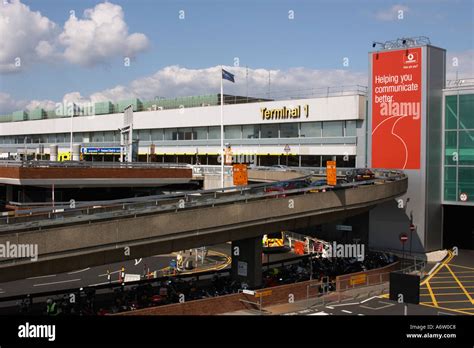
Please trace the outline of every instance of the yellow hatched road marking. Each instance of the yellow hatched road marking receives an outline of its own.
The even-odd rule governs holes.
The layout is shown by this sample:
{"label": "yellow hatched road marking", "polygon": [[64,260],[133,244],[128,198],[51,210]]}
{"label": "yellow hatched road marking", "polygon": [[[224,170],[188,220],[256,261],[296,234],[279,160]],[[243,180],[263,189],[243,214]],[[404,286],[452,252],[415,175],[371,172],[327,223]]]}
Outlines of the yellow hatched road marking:
{"label": "yellow hatched road marking", "polygon": [[454,309],[443,307],[437,307],[432,305],[428,302],[426,303],[419,303],[425,306],[432,307],[434,308],[446,310],[460,313],[462,314],[473,315],[473,313],[466,312],[458,309]]}
{"label": "yellow hatched road marking", "polygon": [[455,279],[459,286],[460,287],[471,302],[471,304],[474,304],[474,301],[467,290],[466,290],[461,282],[454,273],[449,266],[450,265],[446,265],[446,268],[450,271],[452,275]]}
{"label": "yellow hatched road marking", "polygon": [[469,269],[474,271],[474,268],[473,267],[469,267],[455,264],[452,264],[449,266],[453,266],[462,268]]}
{"label": "yellow hatched road marking", "polygon": [[[452,296],[461,295],[465,295],[465,294],[461,292],[459,293],[437,293],[434,295],[439,296]],[[429,296],[432,294],[430,293],[428,294],[420,294],[420,296]],[[434,294],[433,291],[432,293]],[[474,295],[473,293],[472,295]]]}

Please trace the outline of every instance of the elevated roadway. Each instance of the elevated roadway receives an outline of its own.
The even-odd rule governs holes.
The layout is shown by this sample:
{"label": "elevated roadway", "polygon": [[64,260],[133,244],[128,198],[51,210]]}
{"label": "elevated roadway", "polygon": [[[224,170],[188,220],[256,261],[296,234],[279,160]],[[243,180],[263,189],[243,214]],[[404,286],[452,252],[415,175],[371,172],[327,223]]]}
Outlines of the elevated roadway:
{"label": "elevated roadway", "polygon": [[202,246],[257,237],[269,232],[313,226],[339,220],[365,212],[376,205],[395,198],[405,193],[407,189],[407,178],[403,173],[379,171],[375,180],[341,185],[326,192],[310,192],[311,188],[307,188],[285,191],[283,197],[281,192],[267,192],[268,184],[261,184],[238,188],[190,192],[178,195],[146,197],[123,203],[38,212],[31,211],[30,216],[0,218],[0,244],[38,244],[39,257],[36,262],[26,259],[0,258],[0,277],[4,281],[66,271]]}

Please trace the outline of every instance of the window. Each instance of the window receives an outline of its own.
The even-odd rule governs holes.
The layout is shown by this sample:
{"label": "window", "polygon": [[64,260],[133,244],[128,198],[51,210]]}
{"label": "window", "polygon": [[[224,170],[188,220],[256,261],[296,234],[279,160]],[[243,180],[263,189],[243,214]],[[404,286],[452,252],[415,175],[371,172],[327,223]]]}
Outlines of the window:
{"label": "window", "polygon": [[259,137],[259,125],[244,125],[242,128],[242,138],[245,139],[258,139]]}
{"label": "window", "polygon": [[322,167],[326,167],[327,163],[327,161],[334,161],[334,157],[336,156],[329,156],[326,155],[322,156],[322,161],[321,165]]}
{"label": "window", "polygon": [[[78,143],[82,143],[83,141],[83,133],[74,133],[73,137],[74,141],[74,142]],[[51,140],[49,136],[48,138],[48,142],[52,142],[49,140]]]}
{"label": "window", "polygon": [[345,121],[345,136],[356,136],[356,122],[358,121],[352,120],[348,120],[350,121]]}
{"label": "window", "polygon": [[266,125],[261,125],[261,138],[277,138],[278,136],[278,128],[279,130],[278,124],[264,124]]}
{"label": "window", "polygon": [[167,140],[177,140],[177,133],[176,129],[171,128],[169,129],[165,129],[164,132],[164,139]]}
{"label": "window", "polygon": [[319,155],[302,155],[301,158],[301,166],[304,167],[320,167],[321,165],[321,156]]}
{"label": "window", "polygon": [[197,128],[193,128],[194,139],[197,140],[207,140],[207,127],[195,127]]}
{"label": "window", "polygon": [[220,139],[221,136],[220,131],[220,127],[218,126],[212,126],[214,127],[209,127],[209,131],[208,138],[211,139]]}
{"label": "window", "polygon": [[225,139],[241,139],[241,126],[225,126]]}
{"label": "window", "polygon": [[462,193],[466,193],[469,197],[473,197],[474,195],[474,184],[473,186],[474,178],[474,167],[459,167],[458,170],[458,184],[459,188],[458,189],[459,191],[457,197],[462,191]]}
{"label": "window", "polygon": [[468,94],[464,95],[459,95],[459,123],[460,121],[459,129],[474,129],[474,94]]}
{"label": "window", "polygon": [[445,129],[456,129],[457,127],[457,96],[453,95],[455,96],[446,96],[445,103]]}
{"label": "window", "polygon": [[163,139],[163,129],[152,129],[151,132],[151,140],[154,141],[162,141]]}
{"label": "window", "polygon": [[474,165],[474,131],[470,130],[459,130],[459,165]]}
{"label": "window", "polygon": [[301,127],[300,136],[303,137],[321,137],[321,122],[303,122],[302,124],[301,122]]}
{"label": "window", "polygon": [[143,141],[150,141],[150,131],[148,130],[139,130],[138,133],[138,140]]}
{"label": "window", "polygon": [[444,199],[448,201],[456,201],[456,167],[445,167],[444,170]]}
{"label": "window", "polygon": [[103,132],[93,132],[92,135],[92,142],[103,142]]}
{"label": "window", "polygon": [[328,122],[323,122],[323,137],[339,137],[343,136],[343,122],[341,121],[330,121]]}
{"label": "window", "polygon": [[445,134],[445,165],[455,165],[456,163],[455,158],[455,154],[457,151],[457,131],[446,131]]}
{"label": "window", "polygon": [[280,137],[283,138],[297,138],[298,136],[298,123],[282,123],[284,124],[280,124]]}
{"label": "window", "polygon": [[192,128],[178,128],[178,140],[192,140]]}

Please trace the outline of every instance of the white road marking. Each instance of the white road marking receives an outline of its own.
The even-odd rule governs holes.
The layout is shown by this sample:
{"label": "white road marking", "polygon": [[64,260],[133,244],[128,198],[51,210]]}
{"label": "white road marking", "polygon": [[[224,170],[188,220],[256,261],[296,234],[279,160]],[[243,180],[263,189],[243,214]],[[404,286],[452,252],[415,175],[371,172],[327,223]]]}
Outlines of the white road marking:
{"label": "white road marking", "polygon": [[90,267],[84,269],[71,272],[67,273],[69,274],[73,274],[78,273],[85,271],[90,270]]}
{"label": "white road marking", "polygon": [[310,314],[308,315],[314,315],[319,316],[326,315],[330,315],[330,314],[323,311],[322,312],[318,312]]}
{"label": "white road marking", "polygon": [[140,258],[137,262],[137,259],[135,259],[135,266],[139,264],[142,260],[142,258]]}
{"label": "white road marking", "polygon": [[46,275],[44,276],[40,276],[27,278],[28,280],[37,279],[51,277],[57,276],[55,275]]}
{"label": "white road marking", "polygon": [[330,305],[333,307],[345,306],[352,305],[358,305],[359,303],[360,302],[357,302],[353,303],[348,303],[344,304]]}
{"label": "white road marking", "polygon": [[[109,282],[103,282],[101,283],[91,284],[88,286],[98,286],[102,285],[109,284]],[[117,280],[113,280],[115,281],[111,281],[110,283],[116,283],[120,282]]]}
{"label": "white road marking", "polygon": [[369,301],[375,298],[378,298],[378,296],[375,296],[371,297],[360,302],[361,304]]}
{"label": "white road marking", "polygon": [[330,306],[326,306],[326,308],[330,309],[334,309],[334,307]]}
{"label": "white road marking", "polygon": [[[112,274],[118,273],[121,271],[119,270],[115,271],[109,273]],[[106,274],[102,274],[98,275],[99,277],[103,276],[107,276],[107,272]]]}
{"label": "white road marking", "polygon": [[352,314],[352,312],[347,310],[340,310],[345,313]]}
{"label": "white road marking", "polygon": [[55,282],[47,283],[35,284],[33,285],[34,287],[39,286],[44,286],[56,284],[63,283],[78,281],[82,280],[80,279],[74,279],[70,280],[67,280]]}
{"label": "white road marking", "polygon": [[359,313],[358,316],[364,316],[364,314]]}

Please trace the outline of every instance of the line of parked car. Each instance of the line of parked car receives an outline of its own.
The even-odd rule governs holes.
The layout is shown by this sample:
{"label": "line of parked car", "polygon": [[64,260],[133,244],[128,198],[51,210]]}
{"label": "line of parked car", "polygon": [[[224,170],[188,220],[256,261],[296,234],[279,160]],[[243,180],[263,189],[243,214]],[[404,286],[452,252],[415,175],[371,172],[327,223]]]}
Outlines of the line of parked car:
{"label": "line of parked car", "polygon": [[[304,188],[310,188],[309,192],[325,192],[327,183],[326,179],[320,179],[313,181],[308,179],[304,180],[292,180],[280,182],[274,184],[266,188],[265,192],[269,193],[272,192],[281,192],[276,197],[286,197],[288,194],[284,192],[297,189]],[[337,180],[336,189],[339,185],[354,182],[358,182],[367,180],[371,180],[375,179],[375,174],[371,170],[366,168],[360,169],[348,169],[344,178],[338,178]]]}

